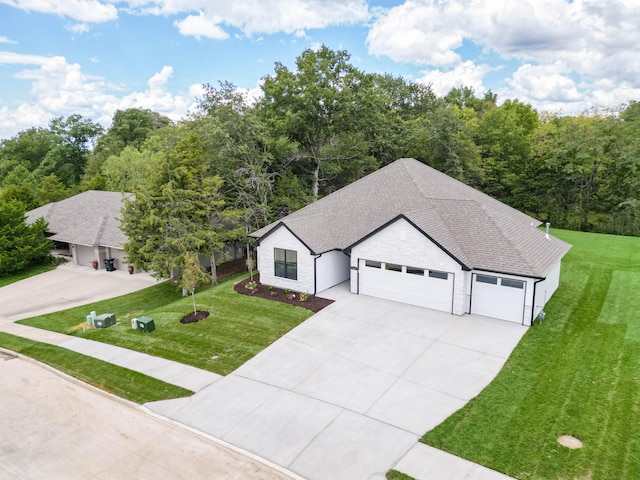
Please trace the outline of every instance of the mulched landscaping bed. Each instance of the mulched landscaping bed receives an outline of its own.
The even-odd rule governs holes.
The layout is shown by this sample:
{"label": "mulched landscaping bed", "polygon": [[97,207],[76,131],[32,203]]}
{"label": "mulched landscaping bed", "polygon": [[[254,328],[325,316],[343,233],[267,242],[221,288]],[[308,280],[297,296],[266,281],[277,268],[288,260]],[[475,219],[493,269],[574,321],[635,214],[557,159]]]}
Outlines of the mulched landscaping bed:
{"label": "mulched landscaping bed", "polygon": [[185,324],[197,322],[204,319],[208,317],[210,313],[209,311],[203,311],[198,311],[194,313],[191,313],[183,317],[180,321],[181,323]]}
{"label": "mulched landscaping bed", "polygon": [[299,292],[293,292],[294,296],[285,294],[284,290],[279,288],[275,288],[269,291],[268,286],[260,284],[259,278],[259,274],[252,276],[257,284],[257,288],[252,290],[246,289],[245,286],[250,280],[250,276],[234,285],[234,290],[238,293],[245,295],[260,297],[268,300],[272,300],[305,308],[316,313],[332,303],[332,300],[309,295],[307,301],[301,302]]}

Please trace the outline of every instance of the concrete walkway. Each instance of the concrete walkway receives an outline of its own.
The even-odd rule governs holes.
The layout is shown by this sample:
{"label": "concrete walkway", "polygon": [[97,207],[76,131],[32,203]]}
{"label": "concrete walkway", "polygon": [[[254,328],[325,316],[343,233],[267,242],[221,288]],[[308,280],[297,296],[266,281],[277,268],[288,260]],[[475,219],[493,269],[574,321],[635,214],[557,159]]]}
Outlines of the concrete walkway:
{"label": "concrete walkway", "polygon": [[374,298],[350,295],[343,284],[325,293],[338,301],[298,326],[248,362],[226,377],[118,347],[44,331],[12,323],[3,313],[0,301],[0,330],[62,346],[197,391],[192,397],[145,404],[149,410],[251,453],[310,480],[384,479],[386,470],[395,468],[418,479],[505,480],[506,476],[416,442],[422,434],[437,425],[481,391],[497,374],[527,328],[512,323],[469,315],[460,317]]}

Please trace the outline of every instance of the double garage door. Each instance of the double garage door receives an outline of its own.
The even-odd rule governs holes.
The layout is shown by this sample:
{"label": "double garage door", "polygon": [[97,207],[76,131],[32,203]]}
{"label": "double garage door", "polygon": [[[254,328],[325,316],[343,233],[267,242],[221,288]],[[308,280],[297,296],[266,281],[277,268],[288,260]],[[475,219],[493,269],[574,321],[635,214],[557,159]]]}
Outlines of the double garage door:
{"label": "double garage door", "polygon": [[471,313],[515,322],[522,323],[523,319],[526,285],[524,281],[515,279],[486,275],[474,274],[473,278],[471,298]]}
{"label": "double garage door", "polygon": [[359,259],[359,293],[446,312],[452,312],[454,277],[454,273],[430,270],[411,266]]}

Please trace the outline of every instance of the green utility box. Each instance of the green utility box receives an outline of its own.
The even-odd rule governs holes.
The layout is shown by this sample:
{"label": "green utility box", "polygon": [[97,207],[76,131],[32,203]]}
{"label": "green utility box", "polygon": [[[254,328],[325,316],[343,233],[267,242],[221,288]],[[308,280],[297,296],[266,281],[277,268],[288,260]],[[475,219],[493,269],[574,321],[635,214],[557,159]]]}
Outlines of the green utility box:
{"label": "green utility box", "polygon": [[143,316],[144,317],[141,317],[137,318],[136,323],[137,322],[138,331],[144,333],[149,333],[155,330],[155,327],[154,320],[151,318]]}
{"label": "green utility box", "polygon": [[97,328],[107,328],[112,326],[116,324],[116,314],[101,314],[103,315],[96,316],[93,322],[96,329]]}

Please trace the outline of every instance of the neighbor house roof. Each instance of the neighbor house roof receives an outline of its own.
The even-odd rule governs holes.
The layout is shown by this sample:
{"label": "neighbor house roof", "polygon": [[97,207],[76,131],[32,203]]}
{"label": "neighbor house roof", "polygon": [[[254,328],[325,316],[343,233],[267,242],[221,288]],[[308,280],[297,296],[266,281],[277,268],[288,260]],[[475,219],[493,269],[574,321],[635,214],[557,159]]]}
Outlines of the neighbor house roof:
{"label": "neighbor house roof", "polygon": [[466,268],[543,278],[571,246],[535,228],[542,223],[414,159],[403,158],[251,234],[259,240],[284,224],[315,254],[337,249],[346,251],[379,228],[400,217],[406,218]]}
{"label": "neighbor house roof", "polygon": [[56,202],[51,203],[27,212],[27,221],[31,223],[42,217],[48,222],[48,231],[54,234],[51,239],[58,241],[89,246],[102,246],[120,248],[126,243],[127,237],[120,228],[121,209],[124,205],[124,198],[133,196],[134,194],[91,190],[84,192],[69,198]]}

